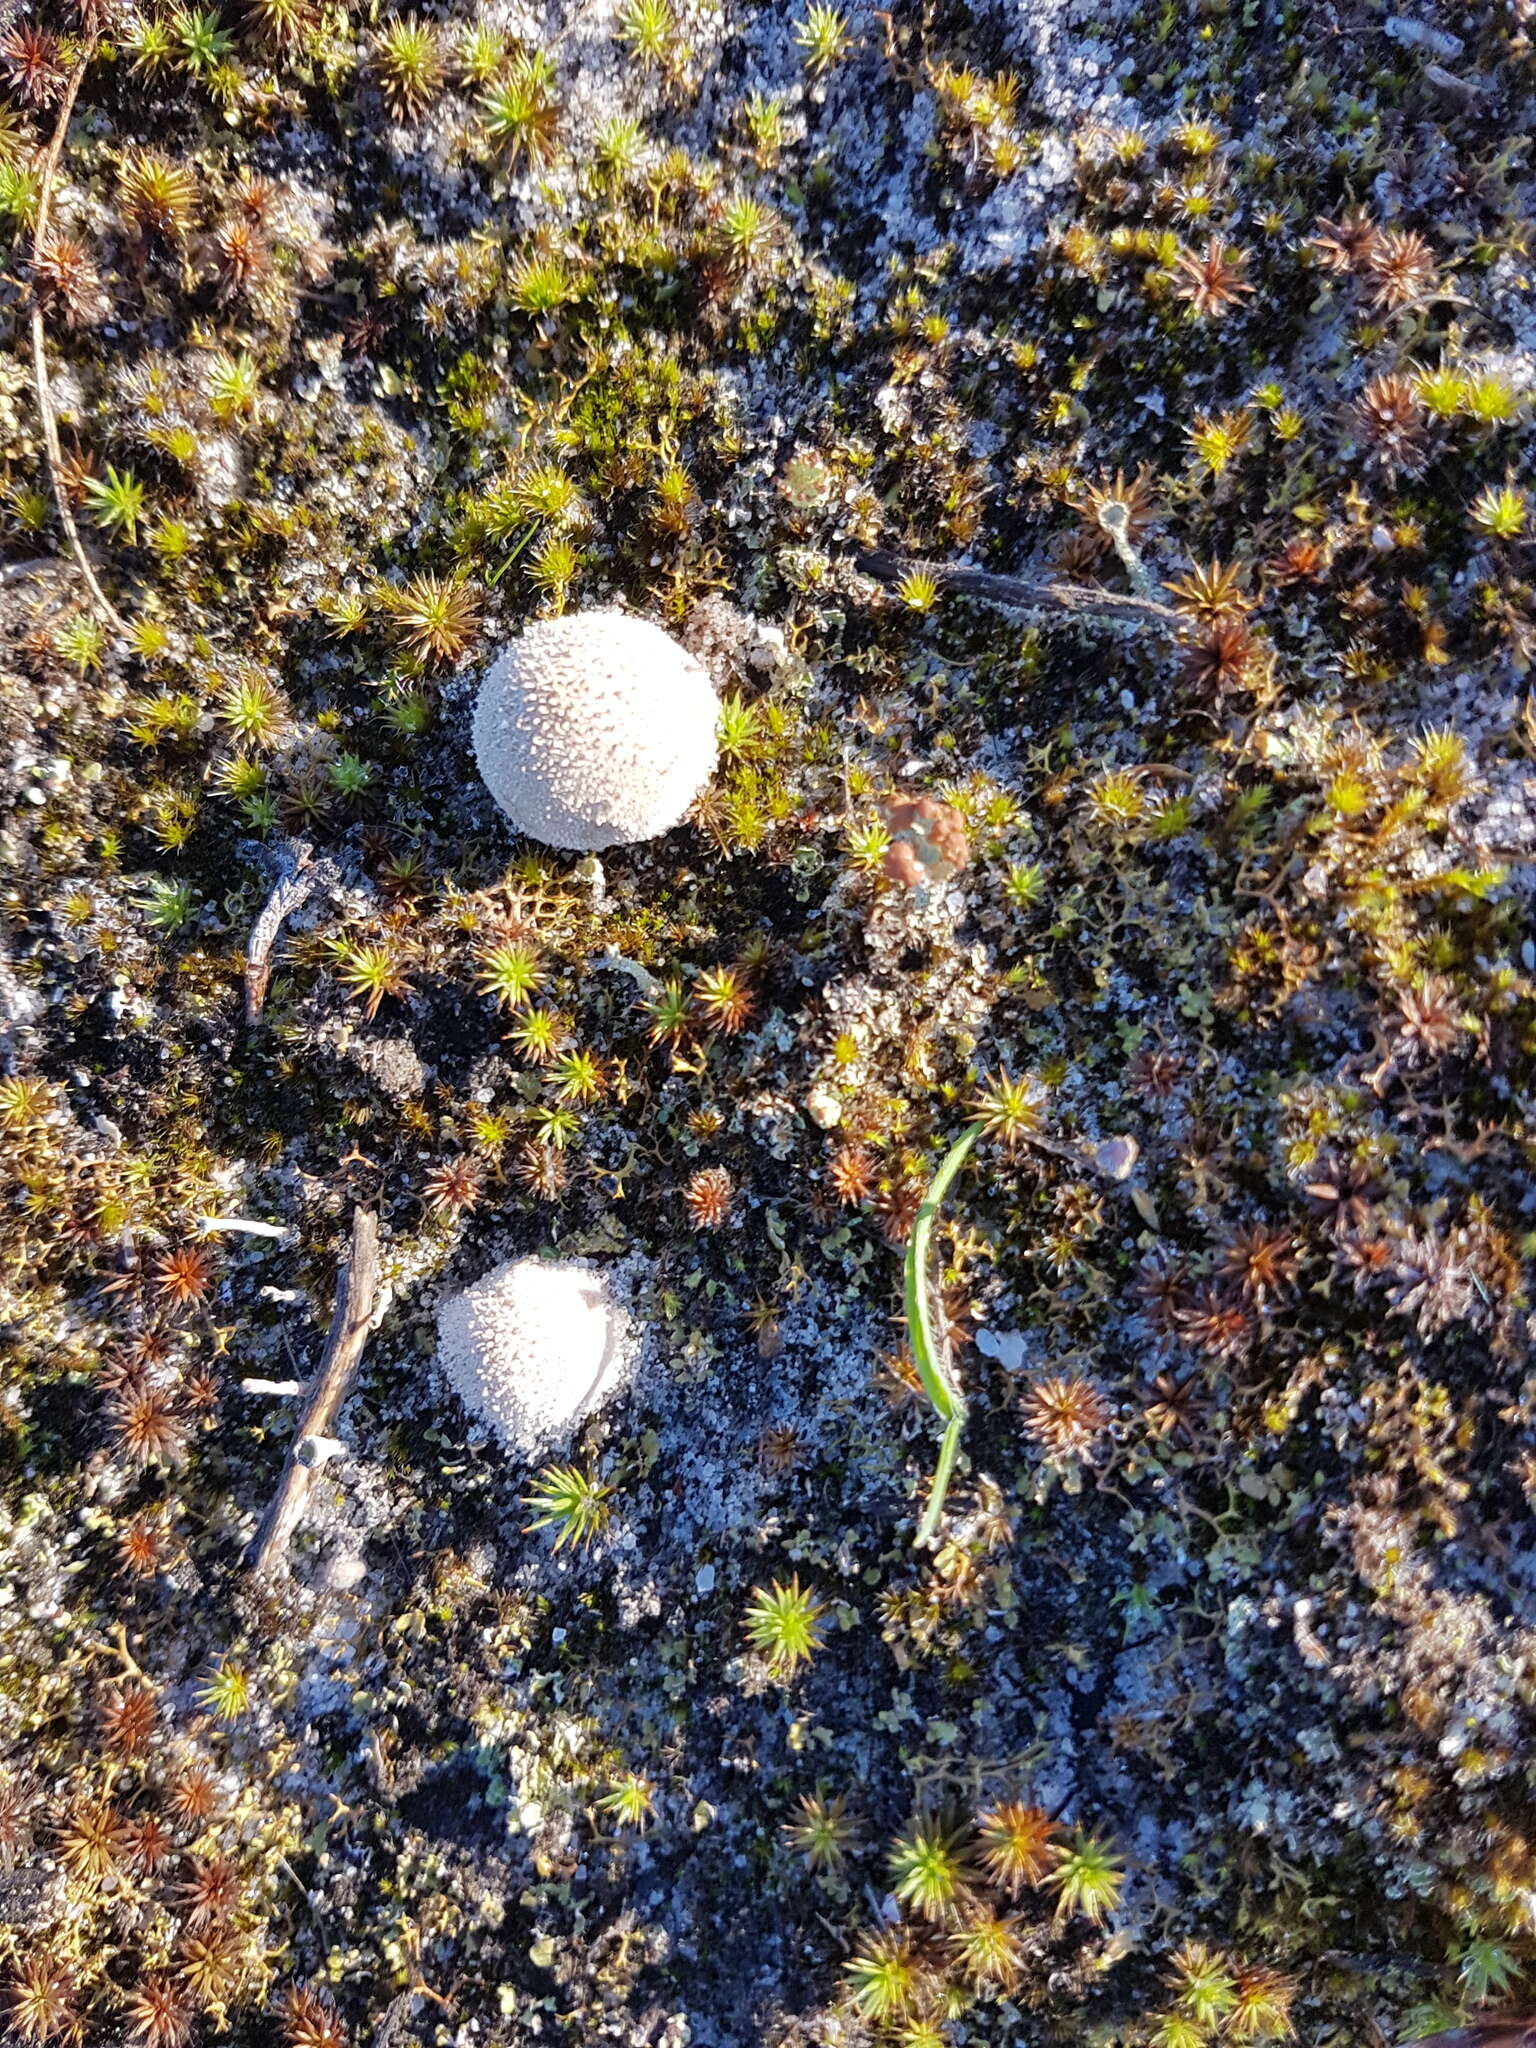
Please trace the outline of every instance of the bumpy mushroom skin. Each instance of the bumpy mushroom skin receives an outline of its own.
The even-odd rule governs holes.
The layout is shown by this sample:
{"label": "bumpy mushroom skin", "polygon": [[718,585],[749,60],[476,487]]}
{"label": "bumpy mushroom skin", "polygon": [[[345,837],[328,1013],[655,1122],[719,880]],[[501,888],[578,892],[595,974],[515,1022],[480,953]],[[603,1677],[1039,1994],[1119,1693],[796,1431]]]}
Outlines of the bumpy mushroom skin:
{"label": "bumpy mushroom skin", "polygon": [[636,1360],[636,1333],[627,1312],[611,1293],[604,1272],[583,1262],[526,1258],[505,1263],[441,1304],[438,1316],[438,1365],[467,1407],[489,1427],[509,1450],[533,1457],[566,1444],[578,1422],[628,1382]]}
{"label": "bumpy mushroom skin", "polygon": [[482,680],[474,715],[473,740],[478,768],[494,798],[520,833],[558,848],[586,853],[651,838],[678,825],[716,765],[717,700],[707,672],[657,625],[616,611],[590,611],[532,623],[499,657]]}

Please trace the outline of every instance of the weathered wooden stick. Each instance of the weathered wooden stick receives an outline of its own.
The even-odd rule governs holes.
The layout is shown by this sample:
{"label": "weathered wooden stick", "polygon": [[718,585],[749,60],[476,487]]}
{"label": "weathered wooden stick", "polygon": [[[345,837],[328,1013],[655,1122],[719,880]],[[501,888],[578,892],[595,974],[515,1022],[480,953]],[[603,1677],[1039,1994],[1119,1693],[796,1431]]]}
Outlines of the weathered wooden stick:
{"label": "weathered wooden stick", "polygon": [[927,575],[940,587],[981,598],[1011,609],[1104,617],[1118,622],[1141,625],[1172,634],[1184,633],[1189,625],[1175,609],[1152,599],[1052,581],[1034,581],[948,565],[938,561],[903,557],[881,550],[863,552],[853,559],[856,569],[885,583],[893,585],[912,573]]}
{"label": "weathered wooden stick", "polygon": [[340,1408],[347,1397],[368,1336],[378,1299],[380,1276],[378,1218],[375,1212],[360,1206],[353,1212],[350,1250],[338,1277],[335,1309],[320,1364],[310,1384],[310,1398],[296,1430],[274,1498],[249,1553],[250,1568],[260,1576],[286,1568],[289,1541],[300,1523],[323,1451],[319,1441],[329,1436]]}
{"label": "weathered wooden stick", "polygon": [[294,871],[278,880],[254,924],[248,944],[244,975],[244,1023],[249,1027],[258,1022],[262,1014],[271,973],[271,954],[283,922],[306,902],[321,877],[307,865],[306,851],[297,856]]}

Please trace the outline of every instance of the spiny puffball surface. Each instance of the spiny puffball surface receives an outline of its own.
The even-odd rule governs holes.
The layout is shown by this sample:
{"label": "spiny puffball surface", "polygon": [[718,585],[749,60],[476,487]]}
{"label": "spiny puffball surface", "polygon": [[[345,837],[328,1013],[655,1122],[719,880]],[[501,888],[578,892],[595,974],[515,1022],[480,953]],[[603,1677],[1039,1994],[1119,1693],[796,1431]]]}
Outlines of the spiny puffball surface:
{"label": "spiny puffball surface", "polygon": [[438,1314],[438,1362],[466,1406],[490,1427],[508,1450],[533,1458],[563,1444],[577,1424],[631,1379],[639,1347],[633,1322],[612,1294],[604,1271],[581,1262],[524,1258],[499,1265],[470,1287],[444,1300]]}
{"label": "spiny puffball surface", "polygon": [[592,610],[531,623],[501,654],[482,679],[474,713],[473,740],[478,768],[493,797],[521,833],[554,847],[586,853],[654,837],[677,826],[715,769],[718,703],[707,671],[659,626],[615,610]]}

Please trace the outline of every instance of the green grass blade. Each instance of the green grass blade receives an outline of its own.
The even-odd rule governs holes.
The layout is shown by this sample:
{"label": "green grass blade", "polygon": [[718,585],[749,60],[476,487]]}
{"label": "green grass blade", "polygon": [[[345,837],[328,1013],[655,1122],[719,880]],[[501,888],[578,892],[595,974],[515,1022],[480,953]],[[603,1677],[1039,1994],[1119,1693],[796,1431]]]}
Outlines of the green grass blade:
{"label": "green grass blade", "polygon": [[904,1307],[914,1364],[934,1410],[946,1426],[930,1496],[915,1537],[920,1545],[930,1540],[939,1519],[958,1450],[966,1413],[965,1399],[953,1373],[948,1342],[943,1330],[935,1326],[930,1295],[929,1251],[933,1224],[946,1193],[980,1133],[979,1124],[968,1125],[943,1158],[918,1211],[909,1241],[904,1270]]}
{"label": "green grass blade", "polygon": [[964,1398],[952,1372],[947,1341],[934,1324],[929,1291],[929,1251],[933,1222],[952,1181],[979,1135],[979,1125],[970,1124],[952,1146],[936,1172],[916,1216],[907,1249],[904,1276],[904,1305],[913,1359],[924,1388],[937,1414],[946,1422],[965,1412]]}
{"label": "green grass blade", "polygon": [[915,1543],[919,1548],[931,1542],[941,1514],[958,1452],[964,1421],[964,1413],[955,1415],[946,1426],[927,1504],[917,1529]]}

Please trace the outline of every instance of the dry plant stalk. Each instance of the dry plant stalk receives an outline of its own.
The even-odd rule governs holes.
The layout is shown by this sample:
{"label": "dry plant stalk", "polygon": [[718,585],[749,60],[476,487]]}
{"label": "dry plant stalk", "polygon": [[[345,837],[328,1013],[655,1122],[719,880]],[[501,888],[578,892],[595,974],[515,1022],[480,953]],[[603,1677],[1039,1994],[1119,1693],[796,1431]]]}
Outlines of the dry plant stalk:
{"label": "dry plant stalk", "polygon": [[338,1276],[335,1308],[321,1361],[312,1382],[309,1398],[290,1447],[278,1488],[249,1554],[250,1569],[265,1577],[286,1568],[288,1545],[301,1520],[318,1466],[305,1456],[305,1446],[330,1434],[336,1417],[351,1388],[379,1302],[380,1270],[377,1213],[360,1206],[353,1212],[350,1250]]}
{"label": "dry plant stalk", "polygon": [[1086,586],[1003,576],[926,559],[902,557],[882,550],[866,551],[855,557],[852,565],[862,573],[893,586],[911,574],[929,576],[939,587],[1022,611],[1051,611],[1073,615],[1102,617],[1116,622],[1145,626],[1178,635],[1187,630],[1187,623],[1176,610],[1151,598],[1115,593]]}
{"label": "dry plant stalk", "polygon": [[[34,290],[30,315],[34,384],[53,499],[69,549],[100,615],[119,632],[126,631],[125,622],[106,596],[92,568],[61,483],[62,457],[56,417],[52,404],[46,360],[46,336],[41,306]],[[88,37],[69,77],[55,128],[43,161],[32,247],[34,260],[43,245],[49,227],[53,183],[81,84],[96,47],[96,36]]]}

